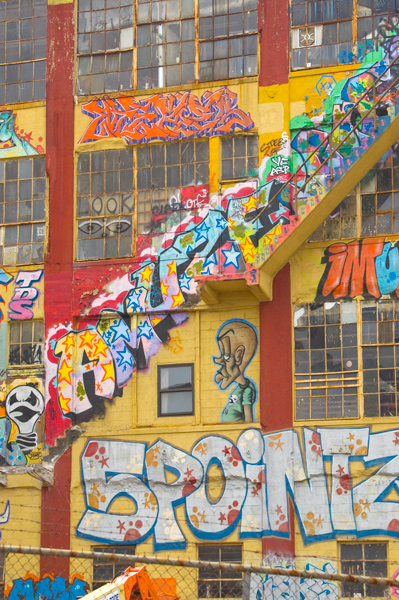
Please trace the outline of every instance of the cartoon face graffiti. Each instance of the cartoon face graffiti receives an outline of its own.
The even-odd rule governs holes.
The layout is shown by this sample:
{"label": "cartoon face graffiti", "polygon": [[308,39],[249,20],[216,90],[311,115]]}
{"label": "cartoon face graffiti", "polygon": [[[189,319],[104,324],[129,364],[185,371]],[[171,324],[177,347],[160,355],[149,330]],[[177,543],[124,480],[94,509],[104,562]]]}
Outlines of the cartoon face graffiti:
{"label": "cartoon face graffiti", "polygon": [[236,386],[230,396],[227,404],[222,411],[221,422],[239,422],[244,421],[253,422],[253,406],[258,398],[255,383],[245,376],[245,370],[255,355],[257,348],[257,334],[253,326],[245,321],[236,319],[227,322],[218,330],[217,340],[220,351],[220,357],[213,357],[214,362],[220,366],[215,375],[214,381],[220,389],[224,390],[236,382]]}
{"label": "cartoon face graffiti", "polygon": [[37,446],[37,435],[35,428],[37,422],[44,410],[44,400],[42,395],[33,384],[20,385],[11,390],[7,395],[5,401],[5,408],[6,414],[11,421],[15,423],[19,431],[17,435],[16,440],[21,449],[24,453],[28,453]]}

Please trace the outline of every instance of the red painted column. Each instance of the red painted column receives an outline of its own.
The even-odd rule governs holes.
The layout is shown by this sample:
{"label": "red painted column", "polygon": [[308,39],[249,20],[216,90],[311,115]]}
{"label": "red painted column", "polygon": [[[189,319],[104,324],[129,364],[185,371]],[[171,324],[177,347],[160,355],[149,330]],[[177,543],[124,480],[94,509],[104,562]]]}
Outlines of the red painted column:
{"label": "red painted column", "polygon": [[[67,0],[60,4],[47,6],[47,70],[46,111],[46,167],[49,189],[48,224],[48,244],[45,262],[45,285],[44,302],[46,337],[51,328],[62,323],[72,322],[73,219],[74,197],[73,193],[74,173],[74,39],[75,35],[74,12],[74,3]],[[71,448],[56,462],[53,486],[42,489],[41,526],[41,547],[70,548],[70,494],[71,472]],[[58,557],[41,557],[41,574],[51,572],[69,578],[69,559]]]}
{"label": "red painted column", "polygon": [[286,83],[288,82],[289,70],[290,44],[289,33],[289,0],[258,0],[258,27],[260,35],[260,61],[259,86],[267,86]]}
{"label": "red painted column", "polygon": [[[264,432],[279,431],[293,427],[292,370],[292,334],[290,268],[288,263],[276,276],[273,283],[273,301],[260,303],[260,413],[261,425]],[[263,538],[262,543],[263,558],[267,561],[269,556],[279,555],[285,558],[295,556],[294,519],[294,509],[290,501],[290,538],[268,537]]]}

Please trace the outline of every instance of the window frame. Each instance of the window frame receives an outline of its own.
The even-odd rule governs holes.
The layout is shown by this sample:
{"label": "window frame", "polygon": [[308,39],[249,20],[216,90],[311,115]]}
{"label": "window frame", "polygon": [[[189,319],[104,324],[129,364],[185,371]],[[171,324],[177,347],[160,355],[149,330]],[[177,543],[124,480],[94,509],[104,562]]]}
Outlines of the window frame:
{"label": "window frame", "polygon": [[[102,586],[111,581],[121,574],[127,567],[123,568],[124,563],[112,562],[107,559],[103,559],[104,562],[95,562],[101,558],[99,557],[92,560],[92,578],[91,591],[98,589]],[[113,552],[117,554],[131,553],[136,554],[136,545],[121,545],[100,546],[93,547],[92,550],[99,553],[106,552],[106,553]],[[100,568],[105,566],[112,567],[113,573],[113,577],[102,580],[94,578],[95,568]],[[126,565],[134,568],[134,562],[133,562]],[[117,569],[120,564],[121,568]],[[97,586],[96,583],[102,584]]]}
{"label": "window frame", "polygon": [[[225,136],[221,136],[220,145],[220,183],[224,185],[235,182],[246,181],[250,178],[258,179],[259,175],[259,134],[253,131],[248,133],[244,132],[232,135]],[[234,177],[235,162],[238,160],[245,160],[246,166],[247,167],[249,161],[254,160],[256,165],[256,167],[252,170],[247,170],[247,173],[238,177]],[[239,138],[245,139],[245,156],[236,156],[235,151],[235,146]],[[232,156],[223,158],[223,143],[227,144],[228,140],[233,140]],[[227,164],[231,162],[232,166],[232,177],[223,177],[223,163]],[[248,139],[252,139],[257,147],[257,151],[255,155],[248,155]]]}
{"label": "window frame", "polygon": [[[48,182],[45,167],[45,154],[38,154],[38,155],[10,158],[5,158],[0,161],[0,168],[3,164],[2,172],[4,177],[0,179],[0,186],[3,186],[2,199],[0,196],[0,230],[4,231],[3,238],[4,242],[0,247],[0,262],[5,267],[11,268],[17,266],[39,265],[44,263],[46,251],[46,246],[48,210],[47,202],[48,198]],[[14,220],[10,222],[6,222],[6,207],[12,205],[17,216],[24,203],[30,203],[31,218],[26,220]],[[20,175],[20,163],[32,161],[32,176],[23,178]],[[44,181],[45,188],[43,197],[34,198],[34,193],[35,181]],[[28,225],[31,229],[30,241],[24,242],[19,242],[20,229]],[[6,196],[6,191],[7,185],[17,185],[15,201],[8,202]],[[30,182],[31,192],[29,198],[24,199],[20,199],[21,189],[24,182]],[[30,260],[24,262],[19,260],[19,248],[30,247]],[[7,165],[12,163],[17,165],[18,174],[16,178],[11,178],[7,179]],[[6,249],[16,247],[16,258],[15,262],[6,262],[5,257]],[[16,228],[16,242],[10,245],[7,241],[7,230],[11,227]],[[32,253],[34,245],[42,245],[43,256],[34,261]],[[39,201],[44,208],[44,216],[38,219],[34,217],[34,208],[39,206]],[[43,227],[43,239],[39,242],[34,240],[36,226],[36,233],[39,227]],[[40,174],[35,176],[35,162],[42,160],[39,170],[44,171]]]}
{"label": "window frame", "polygon": [[[194,362],[189,363],[177,363],[157,364],[157,416],[160,418],[178,416],[195,416],[195,390],[194,367]],[[182,367],[190,367],[191,371],[191,386],[183,389],[173,390],[179,392],[191,392],[192,398],[192,409],[188,411],[162,413],[162,394],[172,390],[168,389],[161,389],[161,372],[163,368],[179,368]]]}
{"label": "window frame", "polygon": [[[7,357],[7,372],[10,376],[14,371],[18,373],[21,369],[35,371],[44,369],[45,349],[45,326],[44,319],[30,319],[28,320],[16,320],[8,321],[7,330],[8,328],[7,337],[8,348]],[[20,360],[21,358],[21,349],[23,345],[28,343],[21,342],[21,330],[24,324],[32,324],[32,341],[29,345],[33,348],[35,344],[34,338],[35,334],[35,323],[41,323],[43,327],[43,342],[36,342],[42,346],[42,358],[41,362],[27,363],[23,363],[19,362],[14,364],[10,363],[11,346],[18,346]],[[11,341],[11,334],[12,328],[17,326],[19,324],[19,342],[17,343]]]}
{"label": "window frame", "polygon": [[[370,574],[365,576],[388,577],[389,553],[389,546],[387,542],[377,541],[374,542],[362,541],[351,542],[341,541],[339,543],[339,554],[340,572],[344,574],[365,575],[365,567],[367,562],[385,563],[386,567],[385,575]],[[380,595],[367,595],[367,584],[354,584],[343,582],[340,586],[340,598],[371,598],[386,598],[390,597],[389,588],[381,588],[381,586],[369,586],[373,589],[382,589],[387,593]],[[365,558],[365,546],[385,546],[386,554],[385,559],[374,559],[373,561]],[[342,549],[344,546],[349,547],[360,546],[362,550],[362,559],[342,559]],[[344,564],[351,563],[361,563],[362,569],[362,573],[347,573]],[[352,591],[352,595],[345,595],[345,587],[355,586],[364,588],[361,596],[358,596],[359,592]]]}
{"label": "window frame", "polygon": [[[243,572],[238,571],[237,573],[229,571],[224,572],[229,576],[225,578],[222,576],[223,572],[222,570],[211,570],[220,577],[215,577],[214,579],[200,578],[200,575],[202,567],[199,567],[197,575],[197,598],[212,598],[216,599],[229,598],[242,598],[244,581]],[[220,544],[211,543],[209,544],[197,544],[197,555],[199,561],[209,562],[209,558],[200,558],[200,549],[218,549],[218,560],[215,562],[227,562],[241,564],[243,561],[243,545],[239,543],[234,543],[228,544],[224,543]],[[219,596],[208,596],[208,590],[205,595],[200,595],[199,591],[200,584],[208,581],[211,583],[218,583],[219,587]],[[241,552],[241,557],[240,561],[222,558],[222,549],[226,549],[229,548],[240,548]],[[236,582],[238,585],[237,595],[232,595],[227,591],[223,589],[223,582]],[[238,577],[233,577],[236,573]]]}
{"label": "window frame", "polygon": [[[172,87],[179,88],[196,84],[204,84],[214,81],[234,80],[249,77],[259,77],[259,20],[257,10],[247,10],[242,0],[242,9],[238,14],[242,15],[242,34],[233,33],[204,39],[200,37],[200,14],[193,1],[193,14],[179,10],[179,16],[174,15],[169,19],[163,19],[154,13],[154,18],[139,21],[138,12],[141,5],[137,0],[132,1],[134,15],[132,45],[121,48],[120,38],[117,48],[92,52],[92,36],[96,33],[93,28],[91,14],[95,11],[82,8],[77,4],[76,34],[77,38],[77,48],[76,52],[77,64],[76,89],[78,96],[82,97],[131,90],[148,91]],[[228,57],[222,60],[212,51],[213,58],[209,61],[201,57],[201,45],[211,42],[227,42]],[[233,61],[237,58],[241,58],[242,74],[237,74],[215,77],[216,63]],[[180,36],[178,40],[166,41],[166,24],[180,24]],[[132,57],[132,65],[130,71],[130,86],[126,86],[127,80],[122,84],[120,74],[128,73],[127,64],[123,64],[123,53],[130,53]],[[147,45],[139,45],[140,29],[148,25],[151,35],[151,43]],[[106,68],[107,56],[118,55],[118,69],[111,72]],[[168,82],[167,68],[174,69],[180,67],[180,84],[175,81]],[[212,62],[213,78],[201,76],[201,64]],[[167,59],[168,47],[177,45],[180,47],[179,60],[175,63],[171,62],[173,49]],[[194,31],[187,37],[182,35],[183,23],[194,20]],[[103,70],[93,73],[93,60],[96,56],[103,57],[104,65]],[[88,13],[89,30],[79,31],[81,13]],[[118,80],[118,87],[107,87],[106,76],[116,72]],[[149,49],[149,56],[143,66],[138,66],[139,50]],[[241,38],[242,52],[235,57],[231,41]],[[194,45],[194,58],[186,62],[187,55],[184,51],[185,44]],[[79,38],[82,34],[88,36],[89,50],[79,47]],[[256,29],[251,31],[255,24],[245,18],[254,11],[257,15]],[[163,82],[155,81],[158,76],[154,73],[159,67],[163,69]],[[248,41],[252,36],[256,42],[256,67],[254,61],[244,60],[255,56],[253,42]],[[102,75],[102,81],[98,80],[99,87],[92,84],[92,77],[98,74]],[[165,24],[164,32],[157,34],[154,28]],[[226,0],[226,16],[228,21],[230,15],[228,0]],[[163,48],[159,58],[156,57],[156,48]],[[139,74],[147,70],[149,79],[146,83],[144,75]],[[162,35],[162,42],[153,41],[157,35]],[[102,34],[107,32],[106,24],[98,32]],[[150,8],[159,2],[148,0]],[[87,85],[81,85],[81,78],[85,78]],[[255,72],[245,73],[251,69]],[[193,64],[193,74],[190,68]]]}
{"label": "window frame", "polygon": [[[168,204],[170,198],[166,192],[203,186],[207,188],[209,197],[209,170],[210,160],[209,139],[206,135],[198,138],[186,139],[169,142],[156,142],[144,145],[137,144],[117,149],[110,147],[103,149],[96,149],[79,152],[75,170],[74,216],[75,224],[75,234],[74,249],[76,262],[83,262],[97,260],[119,260],[128,259],[136,255],[137,241],[152,235],[164,235],[166,229],[162,228],[163,220],[178,214],[198,214],[202,209],[201,205],[197,207],[185,208],[182,201]],[[82,257],[83,252],[78,250],[80,242],[92,239],[104,239],[99,237],[83,237],[79,228],[80,223],[90,223],[94,221],[104,221],[123,219],[123,216],[132,220],[131,233],[131,253],[126,254],[106,256],[105,245],[103,241],[103,252],[101,256]],[[105,183],[103,193],[91,192],[93,181],[93,175],[101,175],[106,183],[108,173],[113,173],[117,180],[123,172],[130,172],[130,168],[125,170],[120,168],[120,162],[117,170],[106,169],[107,152],[118,152],[118,158],[122,152],[132,152],[132,190],[113,192],[106,193]],[[115,212],[109,214],[105,212],[105,206],[112,198],[113,194],[118,197],[118,205],[123,206],[123,195],[132,197],[133,210],[119,213]],[[140,153],[149,150],[151,158],[155,148],[162,148],[165,160],[161,166],[152,165],[143,167],[140,163]],[[145,187],[138,181],[141,173],[151,178],[153,173],[153,169],[162,169],[165,179],[165,187]],[[89,170],[79,170],[79,160],[83,160],[83,155],[89,155],[87,164],[92,165],[92,156],[96,153],[103,153],[104,168],[95,171],[89,165]],[[183,169],[194,164],[194,182],[183,186]],[[179,186],[168,186],[167,176],[169,169],[176,169],[179,175]],[[79,194],[79,177],[86,177],[90,179],[89,194]],[[179,157],[179,163],[168,164],[168,150],[177,145]],[[184,146],[193,146],[193,161],[182,162]],[[88,215],[79,213],[78,203],[86,198],[88,199]],[[92,205],[99,197],[102,202],[102,217],[93,209]],[[149,213],[161,222],[160,230],[151,222],[146,221]],[[206,160],[202,159],[201,155],[206,145]],[[118,251],[120,248],[120,236],[114,236],[118,241]],[[148,202],[148,210],[143,210],[145,202]],[[198,182],[205,173],[203,184]],[[144,200],[144,195],[150,196],[149,200]],[[202,151],[197,150],[202,145]],[[87,235],[92,234],[88,230]]]}

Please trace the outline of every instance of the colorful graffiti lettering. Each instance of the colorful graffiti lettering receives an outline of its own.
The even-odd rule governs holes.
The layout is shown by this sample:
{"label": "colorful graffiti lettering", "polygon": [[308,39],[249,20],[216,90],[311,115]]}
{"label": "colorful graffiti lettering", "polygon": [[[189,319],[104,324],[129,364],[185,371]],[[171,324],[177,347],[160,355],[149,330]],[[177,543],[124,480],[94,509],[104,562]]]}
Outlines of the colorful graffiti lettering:
{"label": "colorful graffiti lettering", "polygon": [[[3,270],[5,269],[0,269],[0,285],[5,286],[6,286],[12,281],[14,277]],[[4,317],[2,310],[0,310],[0,324],[3,319]],[[1,304],[5,304],[4,298],[0,295],[0,302]]]}
{"label": "colorful graffiti lettering", "polygon": [[382,238],[370,238],[366,240],[357,240],[347,243],[340,242],[330,245],[324,252],[322,263],[326,265],[324,272],[319,282],[315,301],[321,301],[343,299],[352,299],[360,295],[366,298],[379,298],[386,295],[391,296],[399,296],[399,256],[398,243],[387,242]]}
{"label": "colorful graffiti lettering", "polygon": [[[187,523],[194,537],[204,540],[222,540],[238,527],[240,537],[289,536],[289,493],[294,504],[303,540],[307,544],[328,539],[344,534],[357,536],[386,535],[399,538],[398,502],[385,499],[399,475],[399,429],[371,433],[369,427],[359,428],[303,428],[303,452],[299,434],[292,430],[263,435],[257,429],[248,429],[240,435],[236,445],[224,436],[210,435],[197,441],[190,454],[160,439],[148,448],[146,443],[103,440],[90,440],[81,458],[82,474],[85,491],[86,510],[77,527],[77,536],[108,542],[140,544],[152,534],[155,550],[186,547],[186,539],[177,521],[175,507],[184,503]],[[224,483],[222,495],[216,503],[210,502],[206,492],[208,468],[216,463],[223,473]],[[113,500],[122,493],[129,497],[137,508],[131,515],[107,512]],[[355,461],[362,463],[365,469],[376,467],[375,471],[356,485],[352,485],[351,464]],[[325,466],[326,460],[331,464],[331,487]],[[176,478],[171,484],[166,477],[167,470],[173,472]]]}
{"label": "colorful graffiti lettering", "polygon": [[87,594],[89,590],[89,586],[81,576],[72,576],[70,583],[66,578],[50,574],[46,574],[41,578],[35,576],[28,572],[25,577],[13,580],[12,585],[7,585],[4,591],[4,597],[10,600],[77,600]]}
{"label": "colorful graffiti lettering", "polygon": [[229,396],[228,402],[221,413],[221,422],[254,422],[254,405],[257,399],[257,391],[255,383],[245,375],[245,371],[256,353],[258,342],[256,330],[251,324],[243,320],[235,319],[226,322],[219,330],[216,337],[221,356],[212,358],[218,367],[214,380],[220,389],[225,390],[235,383],[235,387]]}
{"label": "colorful graffiti lettering", "polygon": [[0,158],[9,158],[36,155],[43,152],[43,148],[39,145],[36,149],[31,143],[32,135],[19,130],[16,124],[16,114],[9,110],[0,110]]}
{"label": "colorful graffiti lettering", "polygon": [[62,414],[74,421],[87,421],[95,415],[103,415],[105,410],[105,401],[121,395],[123,389],[130,380],[135,369],[143,370],[148,368],[150,357],[156,354],[162,343],[168,342],[169,330],[185,322],[188,316],[179,312],[173,315],[155,314],[151,319],[146,317],[141,320],[137,328],[130,329],[129,318],[114,310],[106,310],[100,317],[96,326],[92,326],[80,331],[67,331],[62,335],[54,336],[51,343],[50,357],[57,362],[56,376],[54,380],[57,390],[57,397]]}
{"label": "colorful graffiti lettering", "polygon": [[[256,600],[295,600],[300,599],[319,600],[327,598],[330,600],[337,600],[339,588],[336,583],[329,581],[300,578],[292,578],[279,575],[267,575],[263,577],[257,574],[251,574],[244,583],[248,585],[249,589],[249,598]],[[309,562],[304,569],[313,573],[336,573],[336,570],[331,563],[325,563],[320,569]],[[277,568],[296,569],[295,565],[289,563],[284,565],[274,564],[272,566]]]}
{"label": "colorful graffiti lettering", "polygon": [[84,143],[109,138],[124,138],[128,144],[145,143],[156,140],[169,141],[219,135],[231,134],[237,129],[245,131],[255,127],[252,118],[237,107],[237,96],[226,87],[213,92],[207,91],[199,98],[189,91],[166,94],[157,94],[142,100],[126,96],[96,99],[82,105],[82,112],[93,119],[78,143]]}
{"label": "colorful graffiti lettering", "polygon": [[11,320],[21,320],[32,319],[34,316],[33,307],[39,296],[39,290],[33,286],[42,279],[44,271],[41,269],[36,271],[19,271],[15,279],[15,283],[13,295],[9,303],[8,308],[9,308],[8,317]]}

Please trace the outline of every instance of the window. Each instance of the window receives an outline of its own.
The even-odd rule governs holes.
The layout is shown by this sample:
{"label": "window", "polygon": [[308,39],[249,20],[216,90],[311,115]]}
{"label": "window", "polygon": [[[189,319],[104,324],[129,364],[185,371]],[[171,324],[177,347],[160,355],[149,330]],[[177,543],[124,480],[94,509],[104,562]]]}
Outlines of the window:
{"label": "window", "polygon": [[358,388],[359,384],[358,365],[358,347],[356,302],[335,302],[322,305],[304,305],[295,307],[294,316],[295,362],[296,419],[342,418],[358,416]]}
{"label": "window", "polygon": [[184,0],[173,2],[166,2],[162,0],[148,0],[138,4],[137,46],[137,89],[144,89],[175,86],[180,84],[191,83],[195,82],[195,35],[194,2],[189,0]]}
{"label": "window", "polygon": [[352,47],[352,28],[353,0],[326,0],[322,2],[318,0],[292,0],[292,69],[310,68],[340,64],[353,62]]}
{"label": "window", "polygon": [[257,0],[200,0],[199,5],[200,71],[200,81],[209,81],[257,74]]}
{"label": "window", "polygon": [[[201,0],[199,4],[199,16],[195,16],[195,0],[176,0],[170,3],[163,0],[78,0],[78,48],[79,62],[78,93],[84,95],[131,89],[146,89],[176,86],[204,81],[233,78],[257,74],[257,0]],[[133,48],[137,51],[137,68],[133,70]]]}
{"label": "window", "polygon": [[[133,234],[135,213],[137,213],[137,234],[142,235],[151,232],[163,232],[182,220],[181,212],[200,209],[209,196],[208,180],[209,176],[209,141],[178,142],[169,144],[144,145],[135,149],[111,150],[79,153],[77,167],[77,260],[83,260],[131,256],[133,252]],[[134,174],[134,164],[136,164],[137,187],[135,191]],[[192,198],[199,195],[201,201],[197,206]]]}
{"label": "window", "polygon": [[359,184],[311,236],[308,241],[342,239],[360,236],[364,237],[399,233],[399,149],[396,144],[391,149],[386,160],[378,163],[362,180]]}
{"label": "window", "polygon": [[[125,562],[111,562],[108,558],[96,557],[93,561],[93,591],[102,586],[113,581],[117,576],[121,574],[129,567],[134,567],[133,557]],[[135,551],[135,546],[131,545],[127,546],[112,546],[108,545],[106,546],[93,548],[93,552],[104,552],[108,553],[134,555]]]}
{"label": "window", "polygon": [[398,17],[399,4],[398,0],[357,0],[357,25],[358,57],[360,61],[367,52],[377,49],[379,45],[384,45],[389,37],[397,31],[398,22],[397,15]]}
{"label": "window", "polygon": [[[206,567],[200,567],[198,571],[198,598],[241,598],[243,593],[242,578],[242,572],[234,572],[230,571],[216,570]],[[200,545],[198,548],[198,560],[208,562],[219,562],[242,563],[242,547],[239,545]]]}
{"label": "window", "polygon": [[185,210],[180,198],[184,192],[184,188],[208,184],[209,178],[209,144],[208,140],[204,141],[174,143],[166,145],[148,145],[137,148],[137,231],[138,235],[149,232],[154,226],[164,231],[162,224],[167,213],[167,207],[170,207],[169,214],[173,210],[176,218],[180,216],[176,225],[184,218],[174,211]]}
{"label": "window", "polygon": [[190,415],[194,414],[194,368],[192,364],[184,364],[180,365],[158,365],[158,416]]}
{"label": "window", "polygon": [[133,149],[123,149],[81,153],[78,158],[77,171],[77,217],[78,221],[77,248],[77,260],[97,258],[108,258],[132,255],[132,237],[134,202],[133,163]]}
{"label": "window", "polygon": [[79,63],[78,93],[83,94],[132,89],[133,38],[133,0],[79,0],[78,7],[78,45]]}
{"label": "window", "polygon": [[[387,544],[381,543],[365,544],[340,544],[341,572],[345,574],[374,577],[388,577],[387,566]],[[355,584],[344,582],[341,587],[341,593],[342,597],[356,598],[365,597],[389,597],[389,588],[380,586],[363,584]]]}
{"label": "window", "polygon": [[221,166],[222,181],[232,181],[258,175],[258,136],[250,135],[236,135],[238,136],[222,138],[222,168]]}
{"label": "window", "polygon": [[0,4],[0,104],[23,102],[44,99],[46,90],[46,28],[47,0],[2,0]]}
{"label": "window", "polygon": [[45,216],[46,188],[45,161],[44,156],[35,158],[29,158],[0,161],[0,263],[4,265],[41,263],[44,259]]}
{"label": "window", "polygon": [[8,324],[9,330],[9,351],[8,366],[18,366],[42,364],[44,359],[44,325],[43,321],[23,321],[19,322],[11,322]]}
{"label": "window", "polygon": [[390,300],[376,302],[365,302],[361,303],[362,311],[362,342],[363,364],[364,412],[366,417],[383,416],[395,416],[399,415],[397,398],[399,387],[399,344],[399,322],[399,302]]}

